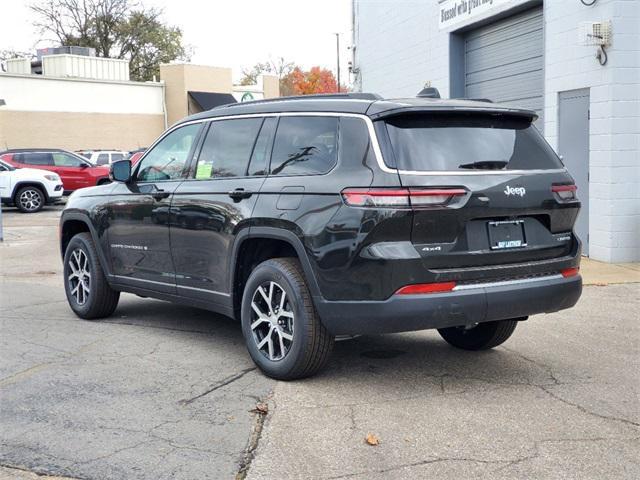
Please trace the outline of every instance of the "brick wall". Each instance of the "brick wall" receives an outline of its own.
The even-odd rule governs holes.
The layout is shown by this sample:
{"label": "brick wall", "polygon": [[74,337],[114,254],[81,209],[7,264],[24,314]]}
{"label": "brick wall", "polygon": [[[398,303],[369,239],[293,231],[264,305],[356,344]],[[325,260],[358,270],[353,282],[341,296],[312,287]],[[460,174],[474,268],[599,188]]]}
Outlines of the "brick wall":
{"label": "brick wall", "polygon": [[[640,26],[640,3],[636,0],[599,0],[593,7],[587,8],[576,2],[546,1],[545,9],[545,134],[552,145],[557,148],[558,136],[558,92],[590,87],[590,217],[590,257],[609,262],[640,261]],[[601,21],[612,20],[612,45],[607,48],[608,62],[603,68],[594,58],[597,47],[578,45],[578,25],[585,21]]]}

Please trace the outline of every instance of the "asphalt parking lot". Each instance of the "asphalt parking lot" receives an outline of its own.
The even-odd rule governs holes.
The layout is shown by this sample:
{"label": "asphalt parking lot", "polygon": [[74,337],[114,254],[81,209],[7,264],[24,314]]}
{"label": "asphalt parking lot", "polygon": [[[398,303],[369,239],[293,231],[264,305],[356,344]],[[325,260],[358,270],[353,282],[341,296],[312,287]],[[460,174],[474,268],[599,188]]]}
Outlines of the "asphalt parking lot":
{"label": "asphalt parking lot", "polygon": [[[640,284],[586,286],[581,301],[570,311],[535,317],[521,324],[507,344],[490,352],[472,353],[453,350],[432,331],[359,338],[337,343],[329,367],[315,378],[290,383],[276,382],[259,374],[245,350],[239,326],[232,320],[200,310],[124,294],[112,319],[88,323],[75,317],[65,303],[57,241],[58,206],[30,216],[4,209],[5,242],[0,247],[0,478],[36,478],[41,475],[88,479],[302,478],[511,478],[562,479],[640,478]],[[370,433],[380,442],[373,447],[364,441]],[[266,416],[255,408],[261,403],[269,405]]]}

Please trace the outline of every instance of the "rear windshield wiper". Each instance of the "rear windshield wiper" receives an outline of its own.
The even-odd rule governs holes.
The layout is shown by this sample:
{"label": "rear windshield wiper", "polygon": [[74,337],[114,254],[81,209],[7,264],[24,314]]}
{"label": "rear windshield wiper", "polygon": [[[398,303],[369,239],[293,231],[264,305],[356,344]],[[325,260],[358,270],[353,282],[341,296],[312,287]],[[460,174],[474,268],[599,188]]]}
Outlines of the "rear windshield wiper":
{"label": "rear windshield wiper", "polygon": [[508,164],[510,162],[506,161],[489,160],[487,161],[480,161],[464,164],[459,165],[459,168],[466,169],[472,169],[495,170],[504,169]]}

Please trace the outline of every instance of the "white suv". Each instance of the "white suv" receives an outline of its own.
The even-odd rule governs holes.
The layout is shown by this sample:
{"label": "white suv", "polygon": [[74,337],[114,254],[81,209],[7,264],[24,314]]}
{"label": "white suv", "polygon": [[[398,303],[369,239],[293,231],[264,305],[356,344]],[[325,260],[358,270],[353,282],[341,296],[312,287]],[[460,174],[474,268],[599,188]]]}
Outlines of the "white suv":
{"label": "white suv", "polygon": [[129,152],[124,151],[98,150],[94,151],[86,150],[77,152],[88,160],[95,165],[108,165],[116,161],[124,160],[129,158]]}
{"label": "white suv", "polygon": [[3,204],[14,205],[21,211],[25,213],[33,213],[42,209],[45,204],[53,204],[60,200],[64,190],[62,181],[58,174],[43,170],[27,168],[18,169],[0,160],[0,196]]}

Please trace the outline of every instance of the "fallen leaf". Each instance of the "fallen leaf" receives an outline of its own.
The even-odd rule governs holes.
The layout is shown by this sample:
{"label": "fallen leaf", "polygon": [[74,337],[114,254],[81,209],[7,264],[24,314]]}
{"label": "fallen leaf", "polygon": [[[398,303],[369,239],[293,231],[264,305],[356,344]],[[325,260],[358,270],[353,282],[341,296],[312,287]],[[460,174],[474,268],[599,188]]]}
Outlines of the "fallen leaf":
{"label": "fallen leaf", "polygon": [[257,403],[255,408],[251,410],[252,413],[256,413],[262,415],[266,415],[268,412],[268,404],[260,402],[261,403]]}
{"label": "fallen leaf", "polygon": [[379,445],[379,440],[377,436],[375,434],[369,433],[366,437],[365,439],[366,443],[372,446],[376,446]]}

